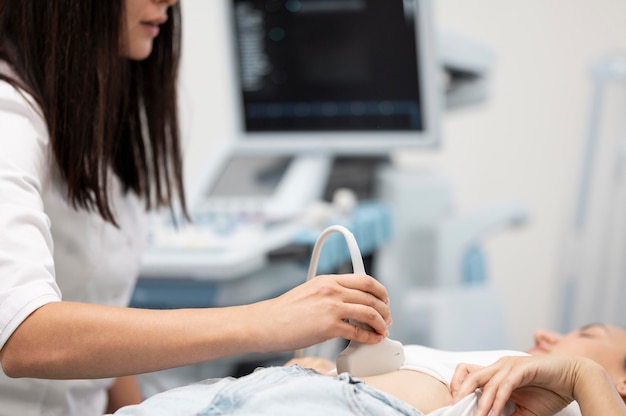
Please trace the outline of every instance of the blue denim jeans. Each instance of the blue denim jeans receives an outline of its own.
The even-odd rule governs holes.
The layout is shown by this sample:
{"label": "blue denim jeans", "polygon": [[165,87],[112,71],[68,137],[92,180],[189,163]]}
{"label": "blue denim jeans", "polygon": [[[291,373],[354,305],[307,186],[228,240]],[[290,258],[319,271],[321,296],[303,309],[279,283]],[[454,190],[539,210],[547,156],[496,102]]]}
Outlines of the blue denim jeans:
{"label": "blue denim jeans", "polygon": [[336,377],[323,376],[311,370],[294,365],[289,367],[274,367],[259,369],[252,373],[240,378],[226,378],[198,383],[156,395],[137,406],[130,406],[118,411],[115,415],[149,416],[185,416],[189,415],[214,416],[222,415],[287,416],[331,416],[358,415],[423,416],[423,414],[405,402],[371,387],[347,374],[341,374]]}

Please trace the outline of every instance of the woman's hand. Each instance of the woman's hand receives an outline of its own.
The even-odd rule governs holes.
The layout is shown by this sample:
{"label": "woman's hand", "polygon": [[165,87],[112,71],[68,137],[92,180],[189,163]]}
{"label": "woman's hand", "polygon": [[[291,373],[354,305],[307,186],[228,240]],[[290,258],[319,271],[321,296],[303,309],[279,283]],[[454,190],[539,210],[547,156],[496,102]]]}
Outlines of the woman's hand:
{"label": "woman's hand", "polygon": [[297,365],[303,368],[309,368],[315,370],[321,374],[326,375],[330,372],[336,368],[335,363],[325,358],[312,356],[307,357],[294,358],[287,362],[284,366]]}
{"label": "woman's hand", "polygon": [[576,357],[563,357],[550,355],[526,357],[504,357],[489,367],[483,367],[466,364],[457,365],[451,384],[453,403],[482,387],[482,394],[479,399],[478,404],[477,416],[486,416],[491,410],[495,416],[501,414],[507,401],[512,401],[517,407],[515,416],[537,415],[535,416],[553,415],[575,399],[574,393],[582,360],[587,360]]}
{"label": "woman's hand", "polygon": [[[316,277],[276,298],[249,306],[254,309],[251,314],[255,317],[251,330],[257,332],[259,348],[266,351],[282,351],[299,349],[320,343],[332,338],[340,337],[370,344],[380,342],[388,333],[387,328],[391,321],[386,289],[377,281],[368,275],[343,274],[341,275],[323,275]],[[369,325],[373,331],[348,323],[348,319]]]}
{"label": "woman's hand", "polygon": [[143,395],[139,384],[135,376],[126,376],[122,377],[116,378],[108,390],[108,402],[106,414],[113,414],[119,409],[125,406],[138,404],[143,401]]}

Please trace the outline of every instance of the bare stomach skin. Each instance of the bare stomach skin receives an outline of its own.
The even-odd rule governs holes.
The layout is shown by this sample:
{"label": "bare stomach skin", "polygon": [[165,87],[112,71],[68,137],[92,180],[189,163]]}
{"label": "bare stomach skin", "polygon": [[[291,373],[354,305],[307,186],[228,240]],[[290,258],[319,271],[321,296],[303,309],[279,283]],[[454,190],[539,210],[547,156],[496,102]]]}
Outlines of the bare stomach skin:
{"label": "bare stomach skin", "polygon": [[420,411],[426,414],[445,406],[449,405],[452,400],[452,396],[447,385],[433,377],[427,374],[409,370],[399,370],[381,375],[359,378],[365,383],[398,398],[408,403]]}
{"label": "bare stomach skin", "polygon": [[[410,370],[400,370],[379,375],[367,377],[358,377],[365,383],[408,403],[423,413],[427,414],[437,409],[450,405],[452,397],[447,385],[435,378],[427,374]],[[304,357],[291,360],[285,365],[297,364],[305,368],[311,368],[323,374],[333,376],[337,375],[334,363],[326,359],[318,357]]]}

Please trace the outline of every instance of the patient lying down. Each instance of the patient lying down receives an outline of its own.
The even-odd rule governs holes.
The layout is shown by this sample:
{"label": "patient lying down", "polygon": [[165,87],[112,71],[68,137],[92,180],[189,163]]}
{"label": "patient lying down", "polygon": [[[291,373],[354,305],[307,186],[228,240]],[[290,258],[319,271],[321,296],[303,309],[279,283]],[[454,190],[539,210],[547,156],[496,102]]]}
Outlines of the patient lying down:
{"label": "patient lying down", "polygon": [[[459,363],[466,363],[482,367],[490,365],[503,357],[530,357],[530,354],[517,351],[484,351],[460,352],[444,351],[416,345],[407,345],[405,349],[406,362],[400,370],[375,376],[359,378],[363,383],[389,394],[407,403],[425,415],[438,416],[460,416],[476,414],[480,394],[471,394],[453,405],[453,396],[451,390],[451,385]],[[334,369],[328,370],[332,363],[314,359],[304,358],[291,361],[287,364],[297,364],[301,366],[314,368],[327,374],[334,374]],[[545,414],[564,416],[573,416],[581,414],[576,403],[572,403],[568,406],[569,401],[561,400],[553,408],[551,412]],[[504,410],[503,415],[511,415],[515,409],[514,403],[509,403]]]}
{"label": "patient lying down", "polygon": [[626,331],[613,326],[591,325],[564,336],[543,331],[537,331],[534,347],[526,353],[513,351],[451,352],[413,345],[405,347],[406,364],[398,371],[372,377],[355,378],[346,373],[335,376],[326,376],[332,363],[311,359],[304,359],[286,366],[260,369],[244,377],[209,380],[158,394],[136,406],[129,406],[119,410],[115,415],[222,415],[226,414],[249,415],[338,415],[370,414],[377,415],[486,416],[490,410],[495,415],[596,415],[601,414],[626,415],[626,407],[622,400],[626,393]]}

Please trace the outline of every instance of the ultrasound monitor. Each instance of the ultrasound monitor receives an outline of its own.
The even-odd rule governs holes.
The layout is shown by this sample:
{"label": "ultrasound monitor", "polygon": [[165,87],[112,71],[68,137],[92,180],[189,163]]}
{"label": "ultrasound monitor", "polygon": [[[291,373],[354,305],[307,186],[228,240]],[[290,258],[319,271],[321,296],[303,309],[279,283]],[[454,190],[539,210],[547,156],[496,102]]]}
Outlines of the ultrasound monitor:
{"label": "ultrasound monitor", "polygon": [[438,143],[438,115],[440,103],[430,0],[228,0],[231,4],[234,52],[238,74],[237,90],[239,118],[237,148],[260,152],[296,154],[318,152],[334,155],[385,155],[391,151],[403,148],[432,147]]}

